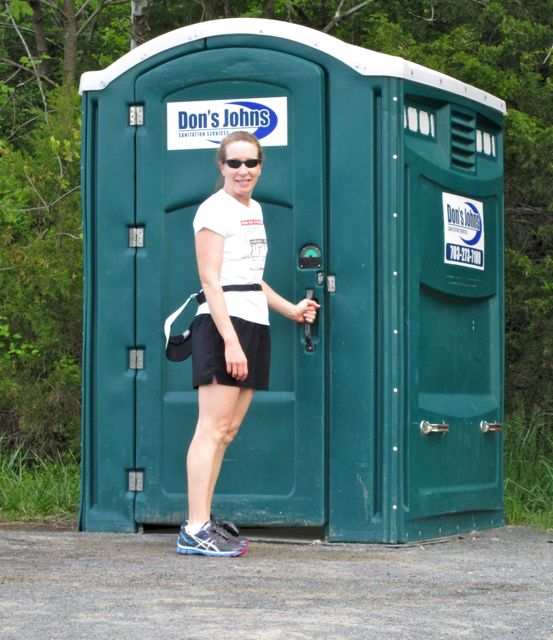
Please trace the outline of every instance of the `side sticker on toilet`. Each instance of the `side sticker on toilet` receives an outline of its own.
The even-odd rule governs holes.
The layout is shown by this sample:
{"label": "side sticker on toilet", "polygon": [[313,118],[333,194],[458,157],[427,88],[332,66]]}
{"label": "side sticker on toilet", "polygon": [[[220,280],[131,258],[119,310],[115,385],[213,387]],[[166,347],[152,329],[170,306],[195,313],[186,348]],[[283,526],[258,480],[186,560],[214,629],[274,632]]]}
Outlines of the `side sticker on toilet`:
{"label": "side sticker on toilet", "polygon": [[287,97],[271,97],[269,98],[251,98],[167,103],[167,150],[182,150],[208,148],[213,149],[227,134],[240,130],[247,131],[255,135],[264,146],[287,146]]}
{"label": "side sticker on toilet", "polygon": [[476,269],[484,270],[485,260],[484,225],[483,203],[474,199],[444,192],[442,195],[443,207],[444,241],[444,263]]}

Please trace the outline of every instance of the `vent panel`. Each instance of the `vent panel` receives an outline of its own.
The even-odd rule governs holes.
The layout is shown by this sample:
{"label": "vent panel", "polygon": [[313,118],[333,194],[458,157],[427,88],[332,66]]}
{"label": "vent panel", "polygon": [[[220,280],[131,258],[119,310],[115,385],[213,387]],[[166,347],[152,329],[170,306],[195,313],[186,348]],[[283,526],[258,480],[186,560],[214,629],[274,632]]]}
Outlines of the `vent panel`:
{"label": "vent panel", "polygon": [[475,169],[476,153],[476,117],[456,110],[451,110],[451,164],[461,169],[472,171]]}

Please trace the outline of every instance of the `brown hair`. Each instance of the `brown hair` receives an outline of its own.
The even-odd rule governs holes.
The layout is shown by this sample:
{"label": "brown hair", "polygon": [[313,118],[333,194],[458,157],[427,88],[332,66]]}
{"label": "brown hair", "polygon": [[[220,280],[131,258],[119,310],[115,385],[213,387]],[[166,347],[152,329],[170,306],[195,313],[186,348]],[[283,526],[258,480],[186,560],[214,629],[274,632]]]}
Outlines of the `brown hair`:
{"label": "brown hair", "polygon": [[234,142],[238,142],[238,141],[251,143],[257,147],[258,158],[262,163],[263,159],[263,151],[258,139],[251,133],[244,131],[236,131],[227,135],[222,141],[216,154],[216,159],[217,163],[223,163],[226,159],[226,152],[228,145]]}

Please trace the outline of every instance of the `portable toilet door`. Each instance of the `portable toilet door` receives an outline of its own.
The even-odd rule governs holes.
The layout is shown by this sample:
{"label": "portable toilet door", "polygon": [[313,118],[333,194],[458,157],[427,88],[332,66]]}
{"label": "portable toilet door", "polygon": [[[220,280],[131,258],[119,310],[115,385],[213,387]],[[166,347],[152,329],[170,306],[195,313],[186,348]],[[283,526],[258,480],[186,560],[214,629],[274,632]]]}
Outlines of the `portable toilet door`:
{"label": "portable toilet door", "polygon": [[[324,282],[316,277],[322,271],[326,248],[325,155],[327,151],[325,123],[325,76],[321,66],[289,53],[214,39],[210,47],[202,39],[175,49],[170,39],[156,58],[132,66],[132,91],[117,96],[117,80],[112,83],[115,99],[102,94],[97,117],[114,117],[129,108],[135,129],[129,151],[134,157],[134,184],[113,184],[111,188],[135,191],[135,216],[131,228],[142,240],[135,256],[134,286],[136,293],[133,347],[141,359],[134,386],[136,405],[132,478],[140,478],[140,490],[130,497],[135,524],[176,524],[186,515],[185,453],[197,421],[197,392],[192,389],[190,361],[176,364],[165,359],[160,331],[162,320],[199,286],[195,257],[192,223],[198,205],[215,190],[219,172],[214,159],[218,143],[229,131],[244,129],[255,133],[263,144],[266,160],[254,197],[262,204],[270,249],[266,266],[267,281],[286,298],[296,300],[312,295],[320,299]],[[322,526],[325,522],[325,419],[324,415],[325,353],[324,319],[307,338],[303,326],[278,318],[272,318],[271,390],[256,393],[245,424],[225,461],[219,482],[215,506],[219,513],[230,513],[238,522]],[[190,324],[195,310],[191,310],[183,319]],[[93,509],[85,517],[93,527]],[[264,252],[265,248],[253,246],[252,251]],[[217,22],[210,27],[217,33]]]}
{"label": "portable toilet door", "polygon": [[[491,182],[483,186],[478,173],[459,173],[443,150],[450,126],[444,115],[452,102],[464,114],[473,104],[497,128],[505,104],[492,96],[404,60],[348,45],[327,35],[296,25],[265,20],[232,18],[182,28],[140,46],[103,71],[83,75],[83,189],[86,259],[83,439],[83,482],[80,527],[89,530],[136,530],[140,525],[178,524],[186,514],[185,454],[197,420],[196,393],[191,388],[190,363],[171,363],[164,358],[163,319],[199,286],[195,263],[192,221],[199,203],[215,190],[217,143],[226,132],[245,128],[259,136],[267,158],[254,197],[263,207],[269,245],[265,279],[284,296],[295,301],[312,293],[323,305],[310,339],[302,327],[275,316],[271,318],[273,351],[269,391],[256,393],[245,423],[227,455],[216,492],[215,511],[246,525],[322,526],[330,540],[394,542],[437,534],[444,511],[423,494],[433,485],[442,494],[439,439],[421,435],[418,424],[424,420],[437,425],[440,411],[423,404],[436,388],[420,379],[419,358],[432,358],[418,347],[430,336],[421,328],[436,301],[428,302],[421,293],[434,269],[444,277],[435,298],[469,292],[476,277],[478,294],[460,296],[483,307],[500,281],[465,267],[442,263],[442,226],[419,208],[435,212],[437,193],[460,195],[473,202],[491,202]],[[412,102],[433,105],[441,137],[430,141],[423,130],[406,130]],[[479,440],[495,454],[485,462],[496,470],[500,438]],[[481,341],[483,324],[497,312],[489,308],[474,324]],[[460,429],[451,450],[444,459],[464,453]],[[485,258],[499,268],[499,234],[496,259],[488,243]],[[426,186],[437,174],[439,186],[428,201]],[[424,250],[425,232],[435,236],[432,252]],[[495,372],[488,396],[496,392],[500,376]],[[190,312],[174,330],[184,329],[193,316]],[[433,455],[435,476],[423,469]],[[455,501],[444,501],[446,512],[455,512]],[[483,503],[463,503],[462,508],[480,508]],[[493,408],[480,412],[491,423]],[[462,481],[462,474],[449,480],[449,486]]]}
{"label": "portable toilet door", "polygon": [[480,101],[460,101],[429,88],[405,82],[403,98],[404,134],[403,155],[405,231],[406,305],[405,318],[410,328],[405,358],[406,410],[404,440],[407,456],[400,539],[404,541],[453,534],[462,531],[503,526],[503,497],[501,425],[503,417],[503,137],[502,114]]}
{"label": "portable toilet door", "polygon": [[[214,158],[217,146],[209,131],[215,124],[227,131],[254,127],[265,148],[266,162],[254,197],[261,203],[270,245],[266,276],[271,285],[289,299],[302,299],[310,289],[319,298],[322,287],[316,281],[316,269],[297,269],[300,247],[313,246],[318,256],[325,253],[325,228],[324,155],[326,151],[324,120],[324,73],[319,66],[280,52],[234,45],[181,56],[144,72],[135,82],[135,101],[143,107],[146,125],[137,131],[136,150],[137,220],[147,228],[148,242],[144,258],[137,261],[137,343],[159,345],[159,319],[199,287],[194,255],[192,220],[199,204],[214,188],[218,173]],[[240,522],[324,525],[324,416],[323,412],[325,355],[320,333],[312,351],[306,348],[302,326],[274,318],[271,391],[256,393],[246,420],[223,465],[214,507],[221,513],[231,513]],[[174,516],[185,508],[184,458],[197,420],[197,394],[190,385],[191,363],[168,363],[159,352],[152,354],[146,373],[137,383],[137,465],[149,477],[143,492],[136,498],[135,517],[138,523],[174,523]],[[252,252],[264,253],[265,247],[252,246]],[[272,77],[278,68],[278,84]]]}

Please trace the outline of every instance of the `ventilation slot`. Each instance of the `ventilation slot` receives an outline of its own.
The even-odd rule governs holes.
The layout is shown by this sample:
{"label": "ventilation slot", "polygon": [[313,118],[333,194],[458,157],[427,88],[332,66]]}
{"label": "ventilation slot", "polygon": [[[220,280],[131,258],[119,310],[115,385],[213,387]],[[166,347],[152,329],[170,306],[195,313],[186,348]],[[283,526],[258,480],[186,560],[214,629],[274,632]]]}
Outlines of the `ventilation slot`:
{"label": "ventilation slot", "polygon": [[451,115],[451,159],[452,165],[465,170],[474,170],[475,166],[476,142],[476,126],[475,117],[461,112],[452,110]]}

